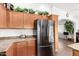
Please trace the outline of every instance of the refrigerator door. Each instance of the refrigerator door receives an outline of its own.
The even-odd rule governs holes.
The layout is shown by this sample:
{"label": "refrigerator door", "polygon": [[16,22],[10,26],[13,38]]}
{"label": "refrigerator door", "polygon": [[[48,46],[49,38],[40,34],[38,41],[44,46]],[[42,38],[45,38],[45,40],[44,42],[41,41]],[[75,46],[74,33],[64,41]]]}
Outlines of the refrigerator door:
{"label": "refrigerator door", "polygon": [[[52,29],[52,25],[53,26],[51,21],[45,20],[38,20],[37,23],[37,49],[38,55],[43,56],[49,56],[53,55],[52,52],[52,44],[53,36],[51,35],[53,35],[52,33],[53,30]],[[51,32],[50,30],[51,30],[52,30]],[[52,36],[52,37],[51,37],[51,36]]]}
{"label": "refrigerator door", "polygon": [[54,43],[54,24],[52,20],[49,20],[48,23],[48,30],[49,36],[48,34],[49,38],[49,42],[51,43]]}

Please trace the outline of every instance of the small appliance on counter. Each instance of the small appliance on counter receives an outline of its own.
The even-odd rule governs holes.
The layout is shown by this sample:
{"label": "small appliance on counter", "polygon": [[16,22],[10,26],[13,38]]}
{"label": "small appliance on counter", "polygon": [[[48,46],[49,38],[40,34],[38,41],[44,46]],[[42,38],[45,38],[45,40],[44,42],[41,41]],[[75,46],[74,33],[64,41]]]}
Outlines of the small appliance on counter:
{"label": "small appliance on counter", "polygon": [[38,19],[37,22],[37,55],[40,56],[53,56],[53,51],[54,47],[53,49],[54,45],[54,24],[53,20],[42,20]]}

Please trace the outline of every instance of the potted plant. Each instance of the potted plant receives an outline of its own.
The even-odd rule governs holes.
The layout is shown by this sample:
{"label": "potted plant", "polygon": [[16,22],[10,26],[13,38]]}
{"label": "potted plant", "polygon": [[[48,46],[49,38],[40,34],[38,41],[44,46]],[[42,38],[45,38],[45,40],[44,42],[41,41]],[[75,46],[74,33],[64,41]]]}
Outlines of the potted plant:
{"label": "potted plant", "polygon": [[72,39],[72,35],[74,34],[74,25],[72,21],[68,20],[67,20],[64,25],[65,29],[69,34],[69,38],[70,36]]}

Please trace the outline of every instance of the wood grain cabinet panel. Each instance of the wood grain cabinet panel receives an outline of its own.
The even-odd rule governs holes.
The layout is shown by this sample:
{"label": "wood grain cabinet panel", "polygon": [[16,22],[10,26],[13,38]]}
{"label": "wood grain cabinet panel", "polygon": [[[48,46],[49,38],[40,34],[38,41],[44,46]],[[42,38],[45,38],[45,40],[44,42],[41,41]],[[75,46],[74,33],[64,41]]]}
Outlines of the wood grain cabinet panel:
{"label": "wood grain cabinet panel", "polygon": [[36,54],[36,53],[35,40],[27,40],[29,41],[24,41],[16,42],[11,45],[6,52],[6,56],[35,56]]}
{"label": "wood grain cabinet panel", "polygon": [[31,40],[31,42],[29,39],[28,44],[28,56],[35,56],[36,55],[35,44],[35,40]]}
{"label": "wood grain cabinet panel", "polygon": [[20,12],[10,12],[10,20],[9,27],[12,28],[23,28],[23,24],[24,14]]}
{"label": "wood grain cabinet panel", "polygon": [[7,24],[6,13],[6,9],[2,6],[0,4],[0,28],[7,28]]}
{"label": "wood grain cabinet panel", "polygon": [[17,54],[16,47],[16,43],[13,43],[8,49],[6,52],[6,56],[16,56]]}
{"label": "wood grain cabinet panel", "polygon": [[24,28],[34,28],[34,18],[35,14],[24,14]]}
{"label": "wood grain cabinet panel", "polygon": [[27,50],[28,52],[27,44],[26,40],[24,43],[24,41],[22,42],[17,42],[17,56],[27,56],[28,55]]}
{"label": "wood grain cabinet panel", "polygon": [[42,15],[42,19],[47,20],[49,18],[45,15]]}
{"label": "wood grain cabinet panel", "polygon": [[35,14],[35,20],[38,19],[43,19],[42,15],[39,15]]}
{"label": "wood grain cabinet panel", "polygon": [[73,50],[73,56],[79,56],[79,51]]}

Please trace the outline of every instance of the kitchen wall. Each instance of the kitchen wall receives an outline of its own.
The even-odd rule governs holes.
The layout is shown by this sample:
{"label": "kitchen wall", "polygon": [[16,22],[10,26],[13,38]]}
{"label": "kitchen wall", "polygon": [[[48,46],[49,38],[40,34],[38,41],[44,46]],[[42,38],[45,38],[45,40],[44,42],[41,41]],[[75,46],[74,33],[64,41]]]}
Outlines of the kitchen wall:
{"label": "kitchen wall", "polygon": [[11,36],[18,36],[22,34],[25,34],[31,36],[32,35],[36,35],[36,31],[31,29],[0,29],[0,37],[4,37]]}

